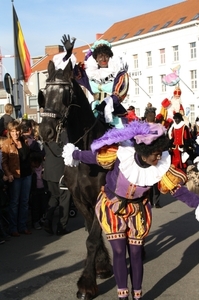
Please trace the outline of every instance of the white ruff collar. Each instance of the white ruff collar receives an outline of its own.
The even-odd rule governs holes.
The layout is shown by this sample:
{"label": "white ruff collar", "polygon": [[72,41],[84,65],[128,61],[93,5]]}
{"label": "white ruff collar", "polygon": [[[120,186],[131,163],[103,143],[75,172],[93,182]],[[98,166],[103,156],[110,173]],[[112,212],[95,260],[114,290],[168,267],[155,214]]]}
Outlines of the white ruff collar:
{"label": "white ruff collar", "polygon": [[87,75],[90,80],[94,79],[98,81],[99,81],[106,78],[107,77],[112,74],[113,78],[115,78],[120,70],[122,70],[122,63],[119,57],[117,58],[110,58],[108,64],[108,68],[98,68],[98,65],[95,59],[94,59],[91,55],[85,63],[86,68],[85,70]]}
{"label": "white ruff collar", "polygon": [[127,180],[133,184],[141,186],[151,186],[158,182],[159,182],[163,175],[167,172],[169,168],[171,163],[171,159],[170,154],[166,151],[162,153],[162,157],[161,158],[156,166],[150,166],[147,168],[143,168],[137,165],[137,164],[134,158],[135,151],[133,147],[124,147],[120,146],[118,149],[117,154],[118,158],[120,161],[119,168]]}
{"label": "white ruff collar", "polygon": [[182,126],[186,124],[184,123],[186,122],[182,121],[181,122],[177,124],[174,122],[173,125],[174,129],[178,129],[182,127]]}

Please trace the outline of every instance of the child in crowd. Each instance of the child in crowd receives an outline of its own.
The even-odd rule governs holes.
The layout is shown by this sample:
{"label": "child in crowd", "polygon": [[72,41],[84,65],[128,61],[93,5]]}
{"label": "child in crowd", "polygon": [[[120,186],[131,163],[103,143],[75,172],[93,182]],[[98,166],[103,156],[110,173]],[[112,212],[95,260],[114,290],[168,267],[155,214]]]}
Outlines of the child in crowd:
{"label": "child in crowd", "polygon": [[8,123],[13,121],[14,120],[12,116],[11,116],[13,113],[13,105],[9,103],[7,103],[4,108],[5,112],[5,114],[1,117],[0,122],[0,136],[2,136],[6,137],[7,135],[7,127]]}
{"label": "child in crowd", "polygon": [[45,214],[47,208],[49,196],[49,194],[46,181],[43,178],[43,157],[41,153],[33,152],[30,157],[32,170],[33,170],[32,179],[30,198],[32,217],[32,221],[34,229],[39,230],[42,228],[41,220]]}

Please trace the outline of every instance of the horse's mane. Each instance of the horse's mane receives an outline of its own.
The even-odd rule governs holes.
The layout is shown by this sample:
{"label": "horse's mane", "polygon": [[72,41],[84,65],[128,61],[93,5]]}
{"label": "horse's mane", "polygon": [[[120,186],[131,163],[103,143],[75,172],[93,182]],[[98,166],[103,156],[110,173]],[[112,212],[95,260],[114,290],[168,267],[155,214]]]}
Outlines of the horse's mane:
{"label": "horse's mane", "polygon": [[[74,94],[73,98],[72,103],[69,108],[67,119],[67,125],[66,125],[69,141],[70,142],[75,143],[82,136],[88,131],[87,137],[83,140],[83,139],[77,144],[79,148],[84,149],[90,149],[90,145],[93,140],[103,135],[107,129],[105,122],[104,124],[95,117],[90,104],[84,92],[79,84],[75,79],[72,79]],[[84,143],[86,139],[86,144]]]}

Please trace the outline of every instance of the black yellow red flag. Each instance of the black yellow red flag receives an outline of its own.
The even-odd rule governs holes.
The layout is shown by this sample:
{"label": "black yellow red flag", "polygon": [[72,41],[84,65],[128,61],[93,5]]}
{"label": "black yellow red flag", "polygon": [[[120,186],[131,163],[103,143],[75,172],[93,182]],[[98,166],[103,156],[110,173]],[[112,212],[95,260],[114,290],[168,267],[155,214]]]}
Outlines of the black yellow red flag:
{"label": "black yellow red flag", "polygon": [[13,4],[13,21],[14,35],[15,57],[16,55],[15,59],[17,59],[17,68],[18,78],[17,79],[28,81],[28,79],[31,74],[31,63],[30,54],[27,47],[20,24],[15,9]]}

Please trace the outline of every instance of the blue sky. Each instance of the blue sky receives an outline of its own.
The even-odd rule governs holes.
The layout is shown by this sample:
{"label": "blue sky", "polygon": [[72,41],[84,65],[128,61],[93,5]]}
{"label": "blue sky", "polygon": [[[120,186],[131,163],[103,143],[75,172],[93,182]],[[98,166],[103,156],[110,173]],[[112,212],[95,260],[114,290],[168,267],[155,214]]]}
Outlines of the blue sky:
{"label": "blue sky", "polygon": [[[14,5],[19,21],[21,25],[25,40],[31,56],[44,55],[45,51],[45,46],[50,45],[56,45],[61,44],[61,38],[63,34],[68,34],[77,38],[75,46],[80,46],[85,44],[94,42],[96,34],[104,32],[115,23],[139,15],[168,6],[182,2],[183,0],[133,0],[101,0],[99,1],[83,0],[14,0]],[[14,54],[13,39],[12,0],[0,0],[0,8],[1,12],[0,21],[0,48],[2,56]],[[3,73],[8,72],[13,78],[14,74],[14,58],[3,58]]]}

